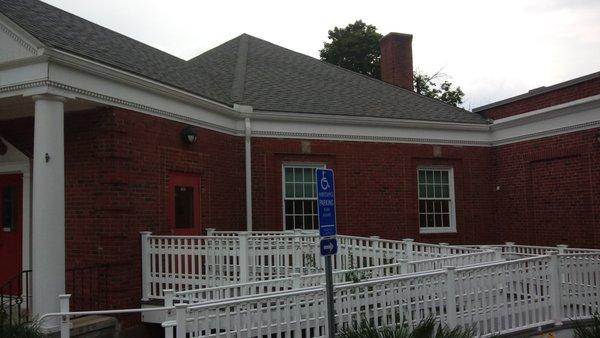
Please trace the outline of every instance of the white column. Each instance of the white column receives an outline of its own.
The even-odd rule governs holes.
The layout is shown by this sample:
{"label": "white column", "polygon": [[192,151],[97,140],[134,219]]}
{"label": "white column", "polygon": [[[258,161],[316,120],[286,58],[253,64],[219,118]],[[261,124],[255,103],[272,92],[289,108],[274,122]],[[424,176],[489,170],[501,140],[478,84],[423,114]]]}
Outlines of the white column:
{"label": "white column", "polygon": [[[64,166],[64,98],[51,96],[35,96],[35,103],[33,174],[32,219],[32,301],[34,317],[51,312],[58,312],[60,306],[56,300],[60,294],[65,294],[65,189]],[[46,332],[58,329],[60,323],[57,317],[40,324],[40,328]]]}

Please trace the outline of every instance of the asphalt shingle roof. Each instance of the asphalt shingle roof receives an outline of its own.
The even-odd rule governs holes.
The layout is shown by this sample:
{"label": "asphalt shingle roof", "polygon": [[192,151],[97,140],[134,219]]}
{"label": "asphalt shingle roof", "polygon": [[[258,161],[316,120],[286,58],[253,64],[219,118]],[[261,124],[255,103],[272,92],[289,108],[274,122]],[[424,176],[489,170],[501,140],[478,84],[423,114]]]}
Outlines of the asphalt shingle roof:
{"label": "asphalt shingle roof", "polygon": [[91,59],[127,71],[230,105],[234,103],[249,105],[256,110],[373,117],[485,124],[486,120],[479,115],[383,82],[321,61],[254,37],[243,34],[188,61],[183,60],[37,0],[0,0],[0,12],[46,45]]}

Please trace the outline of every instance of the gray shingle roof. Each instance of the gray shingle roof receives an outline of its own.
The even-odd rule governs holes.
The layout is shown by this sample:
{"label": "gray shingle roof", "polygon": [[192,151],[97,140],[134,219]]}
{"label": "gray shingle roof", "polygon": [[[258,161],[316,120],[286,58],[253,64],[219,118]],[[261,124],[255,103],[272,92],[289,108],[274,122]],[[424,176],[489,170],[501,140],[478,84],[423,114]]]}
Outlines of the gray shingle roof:
{"label": "gray shingle roof", "polygon": [[198,68],[194,74],[186,73],[184,69],[186,61],[74,15],[40,1],[34,0],[0,0],[0,12],[45,45],[68,52],[146,77],[153,80],[195,93],[225,103],[225,95],[212,82],[210,78]]}
{"label": "gray shingle roof", "polygon": [[183,60],[37,0],[0,0],[0,12],[48,46],[73,53],[221,102],[231,105],[235,103],[250,105],[256,110],[375,117],[485,124],[486,120],[479,115],[383,82],[338,67],[245,34],[212,49],[187,62]]}

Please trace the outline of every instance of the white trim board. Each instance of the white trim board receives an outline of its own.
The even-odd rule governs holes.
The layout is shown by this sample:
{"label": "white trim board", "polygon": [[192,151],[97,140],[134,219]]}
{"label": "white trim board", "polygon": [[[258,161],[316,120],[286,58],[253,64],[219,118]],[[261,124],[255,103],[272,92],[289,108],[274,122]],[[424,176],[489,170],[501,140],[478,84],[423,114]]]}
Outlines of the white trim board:
{"label": "white trim board", "polygon": [[143,86],[144,79],[138,78],[129,82],[120,77],[108,76],[97,71],[90,72],[51,62],[44,55],[0,64],[0,97],[20,95],[25,96],[44,94],[62,95],[70,99],[80,99],[105,105],[120,107],[233,135],[241,136],[245,134],[244,118],[250,118],[252,122],[252,136],[257,137],[317,139],[392,143],[437,144],[486,147],[517,142],[581,130],[600,127],[600,115],[597,110],[600,105],[600,95],[496,121],[492,125],[428,121],[423,121],[300,113],[254,111],[240,112],[235,109],[214,103],[181,91],[158,90]]}

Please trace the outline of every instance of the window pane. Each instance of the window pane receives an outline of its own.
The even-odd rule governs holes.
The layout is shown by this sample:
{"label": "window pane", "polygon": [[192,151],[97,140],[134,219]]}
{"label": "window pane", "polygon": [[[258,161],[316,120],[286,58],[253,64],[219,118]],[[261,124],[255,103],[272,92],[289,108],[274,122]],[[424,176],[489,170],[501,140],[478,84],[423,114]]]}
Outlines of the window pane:
{"label": "window pane", "polygon": [[294,184],[288,183],[286,183],[285,186],[285,196],[288,197],[294,197]]}
{"label": "window pane", "polygon": [[434,186],[432,185],[427,185],[427,192],[426,196],[429,198],[433,198],[434,196]]}
{"label": "window pane", "polygon": [[442,215],[440,214],[435,214],[435,226],[437,227],[441,227],[442,225]]}
{"label": "window pane", "polygon": [[302,182],[303,180],[303,169],[301,168],[294,168],[294,181],[297,182]]}
{"label": "window pane", "polygon": [[451,202],[447,201],[441,201],[442,207],[442,212],[447,213],[449,212],[449,203]]}
{"label": "window pane", "polygon": [[307,197],[313,197],[313,195],[312,191],[313,185],[311,184],[306,184],[305,182],[304,187],[304,196]]}
{"label": "window pane", "polygon": [[434,211],[434,203],[436,202],[432,201],[426,201],[426,212],[429,213],[433,213]]}
{"label": "window pane", "polygon": [[442,216],[443,218],[444,226],[448,227],[450,226],[449,215],[450,214],[443,214]]}
{"label": "window pane", "polygon": [[434,197],[437,198],[441,198],[442,196],[442,190],[440,185],[437,185],[433,188],[435,189],[435,193]]}
{"label": "window pane", "polygon": [[293,182],[293,168],[285,168],[285,182]]}
{"label": "window pane", "polygon": [[425,183],[426,180],[425,175],[426,177],[426,172],[424,170],[420,170],[419,173],[419,183]]}
{"label": "window pane", "polygon": [[300,200],[295,200],[293,204],[294,204],[294,214],[301,214],[303,209],[303,202]]}
{"label": "window pane", "polygon": [[294,229],[293,224],[293,216],[286,216],[285,219],[286,224],[285,225],[286,230],[292,230]]}
{"label": "window pane", "polygon": [[175,228],[192,228],[194,225],[194,190],[192,187],[176,186],[175,189]]}
{"label": "window pane", "polygon": [[297,229],[303,229],[303,217],[301,216],[295,216],[294,219],[294,228]]}
{"label": "window pane", "polygon": [[287,200],[285,202],[285,213],[288,214],[293,214],[293,201]]}
{"label": "window pane", "polygon": [[434,182],[433,177],[433,171],[427,171],[426,173],[426,177],[427,183],[432,183]]}
{"label": "window pane", "polygon": [[426,210],[426,201],[422,200],[420,200],[419,203],[419,211],[420,213],[424,213]]}
{"label": "window pane", "polygon": [[420,227],[425,227],[427,226],[426,221],[426,215],[424,214],[420,214],[420,218],[419,223],[420,221]]}
{"label": "window pane", "polygon": [[424,185],[419,185],[419,197],[422,197],[423,198],[427,196],[426,193],[426,186]]}
{"label": "window pane", "polygon": [[441,190],[441,197],[445,198],[449,198],[449,186],[447,185],[442,185]]}
{"label": "window pane", "polygon": [[429,227],[433,227],[435,226],[434,215],[432,214],[428,214],[427,217],[427,226]]}
{"label": "window pane", "polygon": [[301,183],[296,183],[295,186],[295,192],[294,197],[304,197],[304,193],[303,184]]}
{"label": "window pane", "polygon": [[439,171],[434,171],[434,183],[439,184],[441,183],[441,172]]}

